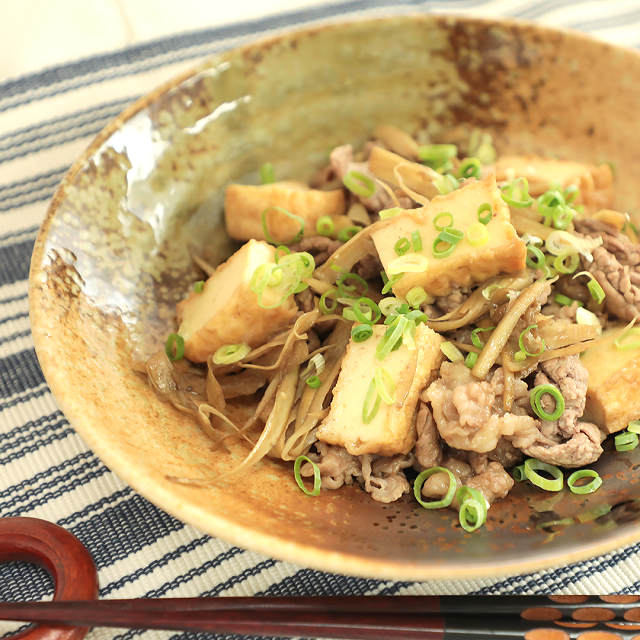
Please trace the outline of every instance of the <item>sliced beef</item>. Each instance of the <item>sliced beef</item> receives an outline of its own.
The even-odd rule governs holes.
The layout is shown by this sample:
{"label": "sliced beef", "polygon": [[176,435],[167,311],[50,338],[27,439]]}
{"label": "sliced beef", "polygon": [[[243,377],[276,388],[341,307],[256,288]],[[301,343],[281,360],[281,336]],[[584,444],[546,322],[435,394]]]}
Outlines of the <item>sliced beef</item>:
{"label": "sliced beef", "polygon": [[[334,490],[344,485],[351,485],[354,481],[362,478],[362,471],[361,464],[358,458],[350,454],[342,447],[316,441],[315,446],[318,453],[309,453],[308,457],[319,466],[322,488]],[[300,468],[300,474],[304,477],[313,477],[315,471],[310,463],[304,463]]]}
{"label": "sliced beef", "polygon": [[380,275],[384,268],[378,256],[376,255],[369,254],[364,257],[355,265],[354,270],[359,276],[366,280],[380,277]]}
{"label": "sliced beef", "polygon": [[344,244],[340,241],[323,236],[313,236],[315,237],[304,238],[299,242],[291,245],[290,248],[292,252],[304,251],[310,253],[314,258],[316,267],[322,264],[338,249]]}
{"label": "sliced beef", "polygon": [[431,412],[428,406],[425,402],[420,401],[416,420],[417,440],[414,449],[414,453],[417,461],[421,469],[427,469],[438,466],[442,459],[442,451],[439,442],[439,436],[435,421]]}
{"label": "sliced beef", "polygon": [[514,485],[514,479],[508,474],[500,463],[493,461],[488,464],[486,469],[466,482],[466,486],[480,491],[489,504],[505,497]]}
{"label": "sliced beef", "polygon": [[404,493],[410,492],[410,486],[402,470],[410,466],[413,462],[413,456],[395,456],[391,458],[377,459],[370,454],[359,456],[365,485],[364,487],[374,500],[384,503],[396,502]]}
{"label": "sliced beef", "polygon": [[455,310],[463,304],[468,298],[470,294],[466,289],[464,290],[456,286],[448,295],[436,298],[435,305],[445,314]]}

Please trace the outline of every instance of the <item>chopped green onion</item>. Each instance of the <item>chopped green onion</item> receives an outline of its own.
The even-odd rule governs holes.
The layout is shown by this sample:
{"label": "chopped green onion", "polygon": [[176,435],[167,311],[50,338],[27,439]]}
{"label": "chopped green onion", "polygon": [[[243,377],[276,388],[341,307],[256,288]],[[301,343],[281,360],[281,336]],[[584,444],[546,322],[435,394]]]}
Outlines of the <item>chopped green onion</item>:
{"label": "chopped green onion", "polygon": [[402,237],[396,242],[394,246],[395,251],[398,256],[401,256],[407,253],[411,248],[411,242],[406,237]]}
{"label": "chopped green onion", "polygon": [[[542,419],[548,421],[555,421],[563,414],[565,406],[565,402],[563,397],[559,390],[554,386],[549,384],[537,385],[531,392],[530,397],[531,406],[535,413]],[[541,407],[541,396],[546,393],[553,397],[556,403],[555,409],[552,413],[548,413]]]}
{"label": "chopped green onion", "polygon": [[444,342],[440,344],[440,348],[444,355],[452,362],[458,362],[464,360],[464,356],[460,351],[453,343],[449,342]]}
{"label": "chopped green onion", "polygon": [[404,210],[398,207],[387,209],[379,211],[379,216],[381,220],[395,217],[400,214]]}
{"label": "chopped green onion", "polygon": [[279,265],[287,265],[300,277],[310,277],[315,268],[315,260],[311,254],[307,252],[295,252],[295,253],[282,256],[279,260]]}
{"label": "chopped green onion", "polygon": [[503,288],[502,286],[496,283],[493,284],[488,286],[483,289],[482,293],[483,297],[487,300],[491,300],[492,297],[495,291],[499,290]]}
{"label": "chopped green onion", "polygon": [[389,327],[376,347],[375,358],[381,362],[386,358],[389,353],[394,350],[400,342],[405,329],[409,326],[410,322],[405,316],[398,316]]}
{"label": "chopped green onion", "polygon": [[574,212],[570,208],[566,207],[559,210],[554,211],[552,217],[553,221],[553,225],[556,229],[565,230],[569,227],[572,221],[574,216]]}
{"label": "chopped green onion", "polygon": [[[288,245],[299,241],[303,236],[305,225],[305,220],[299,216],[293,214],[281,207],[276,206],[272,206],[265,209],[262,213],[262,227],[265,238],[265,240],[271,244],[277,245],[279,244]],[[293,238],[287,241],[281,241],[279,242],[273,239],[268,230],[267,217],[267,212],[272,210],[276,211],[300,223],[300,229]]]}
{"label": "chopped green onion", "polygon": [[554,298],[555,302],[562,306],[570,306],[576,302],[579,308],[584,306],[582,302],[577,300],[572,299],[562,294],[556,294]]}
{"label": "chopped green onion", "polygon": [[526,250],[527,250],[526,265],[533,269],[543,268],[545,265],[545,257],[543,252],[537,247],[533,245],[527,245]]}
{"label": "chopped green onion", "polygon": [[377,414],[381,403],[381,398],[377,391],[376,386],[375,378],[372,378],[365,396],[362,411],[362,421],[366,424],[370,424]]}
{"label": "chopped green onion", "polygon": [[320,387],[322,383],[320,379],[317,375],[315,375],[310,377],[306,380],[306,384],[311,388],[315,389]]}
{"label": "chopped green onion", "polygon": [[514,361],[519,362],[525,361],[527,357],[526,353],[522,351],[519,351],[514,354]]}
{"label": "chopped green onion", "polygon": [[[566,251],[557,256],[554,260],[553,265],[558,272],[565,274],[569,274],[575,272],[579,264],[580,259],[577,253],[573,251]],[[568,257],[569,259],[569,265],[565,262]]]}
{"label": "chopped green onion", "polygon": [[362,197],[370,197],[374,195],[376,189],[374,181],[369,177],[358,171],[354,170],[347,172],[343,179],[343,183],[345,187],[355,194]]}
{"label": "chopped green onion", "polygon": [[198,294],[202,293],[204,289],[204,281],[199,281],[194,284],[194,291],[197,295]]}
{"label": "chopped green onion", "polygon": [[[454,216],[449,212],[444,211],[437,214],[433,219],[433,224],[436,229],[437,230],[441,231],[448,228],[453,226],[454,222]],[[438,222],[448,216],[449,223],[439,225]]]}
{"label": "chopped green onion", "polygon": [[640,434],[640,420],[634,420],[629,422],[627,429],[630,432]]}
{"label": "chopped green onion", "polygon": [[[434,241],[432,247],[432,253],[435,259],[442,259],[447,257],[452,254],[455,249],[456,245],[442,241],[438,236]],[[440,249],[440,245],[444,245],[446,247],[444,249]]]}
{"label": "chopped green onion", "polygon": [[566,203],[569,204],[575,201],[576,198],[580,195],[580,191],[576,184],[570,184],[564,189],[563,194]]}
{"label": "chopped green onion", "polygon": [[584,308],[580,307],[576,311],[576,323],[579,324],[593,326],[602,327],[600,321],[596,315],[592,312]]}
{"label": "chopped green onion", "polygon": [[389,292],[396,283],[401,279],[404,274],[404,272],[396,274],[392,274],[389,278],[384,271],[381,275],[385,284],[381,291],[383,295]]}
{"label": "chopped green onion", "polygon": [[[356,274],[349,272],[351,273],[344,274],[338,279],[337,284],[341,297],[359,297],[368,291],[368,283],[363,278]],[[354,280],[364,286],[364,291],[358,294],[356,285],[348,285],[344,283],[348,280]],[[349,295],[349,292],[356,292],[355,296]]]}
{"label": "chopped green onion", "polygon": [[242,360],[251,350],[250,346],[245,343],[240,343],[238,344],[231,344],[220,347],[214,354],[212,358],[214,364],[231,364]]}
{"label": "chopped green onion", "polygon": [[419,308],[421,304],[425,302],[428,298],[428,294],[426,292],[423,287],[417,286],[409,290],[406,296],[407,301],[411,307],[415,309]]}
{"label": "chopped green onion", "polygon": [[463,160],[458,167],[457,176],[462,179],[467,179],[474,177],[479,179],[481,175],[481,168],[482,164],[478,158],[472,157],[468,157]]}
{"label": "chopped green onion", "polygon": [[445,195],[459,188],[459,183],[457,179],[451,174],[448,173],[433,181],[433,183],[436,188],[441,195]]}
{"label": "chopped green onion", "polygon": [[351,331],[351,336],[354,342],[358,343],[363,342],[370,338],[373,334],[373,328],[368,324],[361,324],[353,327]]}
{"label": "chopped green onion", "polygon": [[[369,298],[365,297],[361,297],[354,302],[353,307],[353,311],[358,321],[364,324],[374,325],[381,317],[381,312],[377,304]],[[365,306],[366,310],[362,311],[361,306]]]}
{"label": "chopped green onion", "polygon": [[476,489],[462,485],[457,491],[456,496],[459,506],[459,520],[462,528],[469,532],[473,532],[486,522],[487,510],[487,502],[483,494]]}
{"label": "chopped green onion", "polygon": [[280,269],[271,271],[271,276],[267,284],[268,287],[274,288],[278,286],[283,282],[284,276],[284,269]]}
{"label": "chopped green onion", "polygon": [[[596,471],[587,469],[581,469],[572,473],[567,480],[567,486],[569,487],[570,491],[576,494],[589,494],[595,492],[602,484],[602,479]],[[577,486],[575,483],[582,478],[592,478],[591,482]]]}
{"label": "chopped green onion", "polygon": [[524,345],[524,338],[527,333],[538,326],[537,324],[532,324],[520,333],[519,339],[519,343],[520,351],[524,353],[527,357],[535,357],[539,356],[544,352],[545,346],[545,341],[546,340],[542,339],[542,345],[539,351],[535,353],[529,352]]}
{"label": "chopped green onion", "polygon": [[465,365],[469,368],[473,368],[473,367],[476,363],[478,358],[478,354],[475,352],[469,352],[466,357],[465,360]]}
{"label": "chopped green onion", "polygon": [[411,234],[411,239],[413,250],[417,252],[422,250],[422,240],[421,235],[419,230],[414,230]]}
{"label": "chopped green onion", "polygon": [[[533,458],[528,458],[524,464],[524,469],[526,477],[535,485],[549,491],[561,491],[563,484],[563,475],[561,470],[557,467]],[[554,477],[552,479],[545,478],[537,472],[543,471]]]}
{"label": "chopped green onion", "polygon": [[587,285],[593,299],[599,304],[601,304],[605,298],[605,293],[602,287],[596,279],[594,275],[587,271],[581,271],[574,275],[573,278],[574,279],[579,276],[583,276],[584,275],[589,277],[589,281]]}
{"label": "chopped green onion", "polygon": [[481,245],[487,244],[489,236],[485,225],[479,222],[470,225],[466,233],[467,238],[470,244],[474,247],[483,246]]}
{"label": "chopped green onion", "polygon": [[[330,314],[336,311],[338,305],[337,298],[337,291],[334,289],[330,289],[320,296],[319,307],[323,314]],[[333,300],[332,306],[328,307],[326,303],[327,297],[329,297],[332,296]]]}
{"label": "chopped green onion", "polygon": [[[171,362],[180,360],[184,357],[185,349],[184,341],[183,337],[175,333],[171,333],[168,337],[165,344],[165,353]],[[174,344],[175,346],[175,355],[174,352]]]}
{"label": "chopped green onion", "polygon": [[491,220],[493,216],[492,206],[489,202],[485,202],[478,207],[477,213],[478,221],[484,225],[487,225]]}
{"label": "chopped green onion", "polygon": [[[292,265],[282,263],[277,265],[272,265],[262,264],[257,267],[250,280],[250,290],[256,294],[258,304],[261,308],[270,309],[278,307],[292,294],[298,290],[301,284],[299,275],[291,267]],[[264,299],[264,294],[268,287],[273,287],[280,283],[285,276],[281,273],[286,269],[288,275],[289,275],[287,287],[281,297],[275,304],[269,305],[265,304]]]}
{"label": "chopped green onion", "polygon": [[626,351],[640,348],[640,340],[636,340],[632,342],[623,342],[629,338],[629,337],[640,334],[640,327],[630,327],[623,335],[616,339],[614,341],[615,346],[620,350]]}
{"label": "chopped green onion", "polygon": [[[447,507],[451,504],[455,495],[457,486],[456,478],[450,470],[444,467],[433,467],[420,473],[415,480],[413,486],[414,496],[420,505],[428,509],[437,509]],[[421,491],[426,479],[438,473],[445,473],[448,477],[449,481],[449,485],[446,493],[440,500],[436,501],[427,502],[423,500]]]}
{"label": "chopped green onion", "polygon": [[638,445],[639,439],[637,433],[633,432],[624,432],[615,436],[614,440],[616,451],[627,451],[635,449]]}
{"label": "chopped green onion", "polygon": [[335,228],[334,222],[329,215],[325,215],[320,217],[317,221],[316,226],[316,230],[319,235],[324,236],[330,236],[334,232]]}
{"label": "chopped green onion", "polygon": [[471,333],[471,340],[473,345],[477,348],[481,349],[484,347],[484,343],[479,338],[478,334],[482,332],[492,331],[496,329],[496,326],[485,328],[478,328],[474,329]]}
{"label": "chopped green onion", "polygon": [[520,177],[501,188],[502,199],[510,206],[517,208],[527,208],[533,203],[533,199],[530,196],[528,190],[528,182],[526,178]]}
{"label": "chopped green onion", "polygon": [[435,161],[445,160],[457,156],[458,152],[457,146],[452,144],[433,144],[429,145],[421,146],[418,151],[418,158],[424,163]]}
{"label": "chopped green onion", "polygon": [[512,473],[513,477],[516,482],[523,482],[526,478],[525,468],[524,464],[521,465],[517,466],[512,469]]}
{"label": "chopped green onion", "polygon": [[356,234],[360,232],[362,228],[358,226],[349,226],[339,231],[338,238],[341,242],[346,242],[356,235]]}
{"label": "chopped green onion", "polygon": [[495,161],[497,154],[492,142],[492,137],[490,133],[484,132],[478,128],[474,128],[469,139],[468,154],[471,156],[477,157],[483,164],[490,164]]}
{"label": "chopped green onion", "polygon": [[272,163],[265,163],[260,166],[259,174],[260,172],[260,179],[262,184],[267,184],[275,182],[275,175],[274,168]]}
{"label": "chopped green onion", "polygon": [[308,379],[310,375],[314,372],[319,375],[323,371],[325,367],[325,360],[323,354],[316,354],[310,359],[306,368],[303,372],[300,377],[303,379]]}
{"label": "chopped green onion", "polygon": [[396,385],[390,373],[383,367],[379,367],[375,369],[374,378],[377,392],[380,397],[386,404],[391,405],[396,402]]}
{"label": "chopped green onion", "polygon": [[[298,486],[306,495],[313,496],[317,496],[320,494],[321,484],[321,478],[319,466],[307,457],[308,456],[301,455],[294,461],[294,477]],[[300,468],[303,462],[308,462],[312,465],[314,473],[314,485],[312,490],[310,491],[306,488],[300,473]]]}
{"label": "chopped green onion", "polygon": [[394,297],[386,297],[381,300],[378,304],[379,308],[384,315],[388,316],[394,312],[400,306],[405,303],[405,299]]}

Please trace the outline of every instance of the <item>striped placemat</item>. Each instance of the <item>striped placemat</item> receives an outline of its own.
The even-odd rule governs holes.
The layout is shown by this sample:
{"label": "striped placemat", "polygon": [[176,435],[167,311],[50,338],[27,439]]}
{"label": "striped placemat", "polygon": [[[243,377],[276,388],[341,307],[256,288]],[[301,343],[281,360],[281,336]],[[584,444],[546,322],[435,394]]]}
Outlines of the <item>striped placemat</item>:
{"label": "striped placemat", "polygon": [[[216,595],[478,594],[593,593],[640,593],[640,544],[594,560],[538,573],[502,579],[411,583],[358,579],[309,570],[246,551],[205,535],[165,514],[131,490],[98,460],[75,433],[54,401],[37,363],[29,328],[27,292],[29,260],[37,230],[56,185],[93,136],[131,101],[209,54],[287,28],[322,21],[414,11],[455,11],[528,18],[591,31],[597,36],[631,45],[640,45],[640,3],[621,0],[602,2],[531,0],[453,0],[449,2],[401,2],[353,0],[165,39],[26,76],[0,85],[0,515],[5,516],[32,516],[55,522],[72,531],[89,549],[98,564],[102,598]],[[52,582],[43,571],[12,564],[0,567],[0,600],[44,598],[52,593]],[[178,633],[93,630],[90,639],[180,638]],[[16,627],[0,624],[0,635]]]}

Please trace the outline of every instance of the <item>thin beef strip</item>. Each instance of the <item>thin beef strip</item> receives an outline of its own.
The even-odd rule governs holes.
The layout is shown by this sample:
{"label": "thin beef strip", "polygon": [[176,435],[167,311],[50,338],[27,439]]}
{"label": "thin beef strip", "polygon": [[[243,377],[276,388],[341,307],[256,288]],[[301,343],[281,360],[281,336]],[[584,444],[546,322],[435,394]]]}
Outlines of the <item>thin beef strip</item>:
{"label": "thin beef strip", "polygon": [[302,251],[310,253],[314,258],[316,267],[322,264],[337,250],[344,244],[340,241],[323,236],[313,236],[315,237],[304,238],[299,242],[291,245],[289,249],[293,252],[298,252]]}
{"label": "thin beef strip", "polygon": [[[326,444],[318,441],[315,446],[318,453],[308,452],[307,456],[318,465],[321,477],[322,489],[336,490],[345,484],[350,486],[354,481],[362,478],[362,471],[361,464],[357,457],[349,454],[345,448]],[[313,477],[314,473],[313,465],[305,462],[300,468],[300,474],[304,477]]]}
{"label": "thin beef strip", "polygon": [[378,458],[370,454],[365,454],[360,457],[365,485],[365,490],[370,493],[373,499],[379,502],[388,503],[396,501],[405,493],[410,492],[410,486],[402,470],[413,465],[413,455],[405,456],[400,455],[389,458]]}

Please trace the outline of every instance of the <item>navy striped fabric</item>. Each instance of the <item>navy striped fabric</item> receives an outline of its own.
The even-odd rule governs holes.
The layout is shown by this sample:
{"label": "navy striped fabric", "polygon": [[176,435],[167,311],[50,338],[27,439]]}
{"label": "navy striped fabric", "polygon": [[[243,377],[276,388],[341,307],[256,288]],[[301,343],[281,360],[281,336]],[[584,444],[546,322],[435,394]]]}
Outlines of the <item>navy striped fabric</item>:
{"label": "navy striped fabric", "polygon": [[[540,573],[501,579],[408,583],[351,578],[308,570],[252,553],[204,535],[154,507],[120,481],[88,450],[55,404],[37,362],[29,329],[27,291],[30,256],[37,230],[56,185],[93,136],[132,100],[212,53],[279,30],[322,21],[416,11],[463,12],[526,18],[588,30],[600,37],[632,46],[640,45],[640,2],[613,0],[607,3],[576,0],[471,0],[405,2],[351,0],[165,39],[47,70],[0,85],[0,515],[41,517],[68,528],[90,549],[100,571],[100,597],[111,598],[213,595],[425,594],[500,593],[640,593],[640,544],[594,560]],[[47,598],[52,594],[52,582],[45,572],[19,563],[0,566],[0,600]],[[143,636],[148,639],[185,637],[167,632],[130,632],[104,629],[91,632],[91,640]],[[0,636],[16,627],[0,624]]]}

